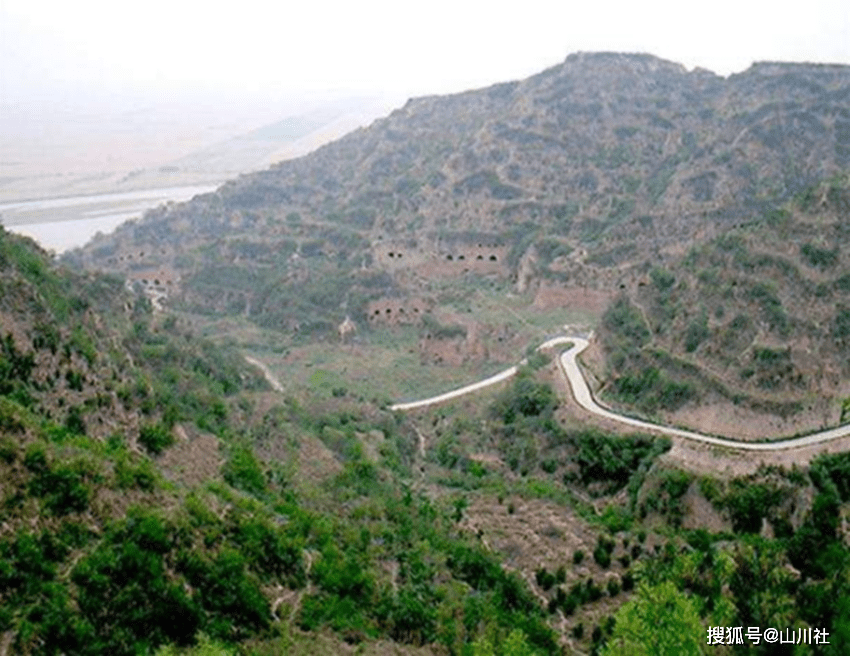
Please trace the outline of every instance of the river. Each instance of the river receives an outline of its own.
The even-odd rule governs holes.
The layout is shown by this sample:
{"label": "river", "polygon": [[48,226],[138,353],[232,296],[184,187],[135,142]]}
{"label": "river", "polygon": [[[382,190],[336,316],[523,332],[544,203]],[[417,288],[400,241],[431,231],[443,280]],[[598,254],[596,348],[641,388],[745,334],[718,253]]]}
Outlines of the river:
{"label": "river", "polygon": [[46,249],[59,253],[84,245],[98,232],[109,233],[127,220],[141,217],[144,212],[169,201],[178,202],[188,200],[197,195],[214,191],[218,186],[204,185],[169,187],[125,192],[20,201],[0,204],[0,222],[8,230],[33,238]]}

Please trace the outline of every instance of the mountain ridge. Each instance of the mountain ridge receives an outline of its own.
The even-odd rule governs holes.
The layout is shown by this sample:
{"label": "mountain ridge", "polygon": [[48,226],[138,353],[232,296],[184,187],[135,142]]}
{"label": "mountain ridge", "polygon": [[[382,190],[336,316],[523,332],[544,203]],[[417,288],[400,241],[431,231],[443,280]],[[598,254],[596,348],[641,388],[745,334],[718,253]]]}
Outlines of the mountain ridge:
{"label": "mountain ridge", "polygon": [[347,314],[361,325],[398,324],[390,299],[408,299],[429,308],[438,305],[435,280],[462,281],[473,277],[510,283],[519,294],[535,290],[592,291],[613,296],[638,289],[652,268],[673,266],[693,247],[774,215],[790,202],[850,168],[850,66],[763,61],[727,78],[644,54],[578,53],[529,78],[445,96],[416,97],[387,116],[307,155],[238,178],[190,202],[153,210],[141,221],[100,238],[69,258],[81,265],[123,274],[179,307],[195,312],[240,314],[265,327],[321,337],[331,335]]}

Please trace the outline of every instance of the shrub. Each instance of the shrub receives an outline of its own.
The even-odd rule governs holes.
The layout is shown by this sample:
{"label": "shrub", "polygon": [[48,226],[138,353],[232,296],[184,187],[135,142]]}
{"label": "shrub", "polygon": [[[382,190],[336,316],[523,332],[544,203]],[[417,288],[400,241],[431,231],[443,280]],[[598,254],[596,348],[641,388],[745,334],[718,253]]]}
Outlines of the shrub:
{"label": "shrub", "polygon": [[35,354],[31,352],[27,353],[19,352],[11,333],[7,333],[0,341],[0,394],[8,394],[14,390],[17,385],[25,385],[29,384],[32,371],[35,366]]}
{"label": "shrub", "polygon": [[577,449],[575,460],[579,467],[579,479],[585,484],[596,482],[605,483],[605,490],[609,492],[617,490],[628,484],[630,479],[641,472],[641,466],[650,462],[662,453],[670,448],[669,440],[638,435],[627,437],[609,435],[593,429],[581,431],[572,431],[568,437]]}
{"label": "shrub", "polygon": [[674,274],[660,267],[655,267],[650,272],[650,277],[654,285],[659,292],[664,293],[671,289],[675,283],[676,279]]}
{"label": "shrub", "polygon": [[24,460],[25,465],[32,475],[29,485],[30,494],[44,499],[46,508],[56,515],[63,515],[73,512],[82,512],[87,508],[91,491],[87,481],[99,478],[93,466],[83,461],[76,461],[55,466],[49,462],[44,447],[39,444],[33,444],[27,450]]}
{"label": "shrub", "polygon": [[610,553],[600,546],[597,546],[594,550],[593,555],[594,559],[599,566],[606,569],[610,566],[611,562],[611,558]]}
{"label": "shrub", "polygon": [[614,392],[619,399],[626,403],[632,404],[647,412],[654,412],[661,408],[667,410],[676,410],[695,397],[696,392],[692,384],[685,382],[681,383],[669,378],[656,367],[650,366],[633,373],[627,373],[615,379],[614,384]]}
{"label": "shrub", "polygon": [[521,374],[515,380],[512,385],[501,394],[493,406],[493,412],[502,419],[505,424],[511,424],[523,418],[549,417],[557,405],[557,397],[550,385],[537,382],[529,374]]}
{"label": "shrub", "polygon": [[608,308],[603,316],[602,322],[604,327],[630,344],[634,347],[640,347],[649,342],[650,332],[639,310],[632,305],[627,297],[621,296]]}
{"label": "shrub", "polygon": [[541,567],[535,572],[535,578],[538,585],[545,591],[551,589],[556,582],[556,578],[554,574],[548,572],[547,568]]}
{"label": "shrub", "polygon": [[595,602],[602,598],[603,594],[603,590],[592,578],[588,578],[585,587],[585,598],[590,602]]}
{"label": "shrub", "polygon": [[840,568],[837,561],[846,559],[845,551],[837,541],[838,518],[840,513],[840,500],[836,492],[833,490],[817,494],[805,522],[792,537],[788,545],[788,557],[790,562],[806,576],[823,578]]}
{"label": "shrub", "polygon": [[554,459],[546,459],[541,462],[540,466],[543,471],[549,474],[554,474],[557,470],[558,466],[558,462]]}
{"label": "shrub", "polygon": [[72,468],[63,466],[58,468],[45,477],[41,486],[50,492],[43,492],[47,506],[55,515],[62,515],[72,512],[83,512],[88,507],[91,490],[85,483],[84,474]]}
{"label": "shrub", "polygon": [[558,584],[563,584],[566,580],[566,568],[562,565],[556,570],[555,577],[555,582]]}
{"label": "shrub", "polygon": [[810,266],[818,268],[828,268],[834,266],[838,260],[838,249],[825,249],[814,245],[810,243],[805,243],[800,248],[800,252],[802,257]]}
{"label": "shrub", "polygon": [[157,479],[157,475],[152,462],[146,458],[141,459],[138,463],[133,463],[126,452],[116,457],[114,469],[115,476],[115,480],[119,488],[125,489],[136,488],[147,491],[153,490]]}
{"label": "shrub", "polygon": [[700,315],[689,323],[685,331],[685,350],[690,353],[695,351],[704,340],[708,338],[710,334],[708,329],[707,316],[706,312],[703,310]]}
{"label": "shrub", "polygon": [[178,651],[173,645],[166,645],[161,647],[155,652],[154,656],[236,656],[236,648],[227,646],[223,643],[218,641],[214,641],[204,634],[200,634],[198,640],[197,646],[186,650],[182,649]]}
{"label": "shrub", "polygon": [[82,373],[78,371],[69,368],[66,372],[65,376],[69,389],[76,391],[82,391],[84,383],[84,377]]}
{"label": "shrub", "polygon": [[180,582],[168,580],[164,558],[171,545],[171,530],[162,520],[151,514],[132,512],[127,520],[115,526],[98,548],[81,559],[72,572],[72,578],[79,592],[78,604],[81,615],[92,628],[94,641],[102,652],[119,655],[146,652],[165,642],[187,645],[192,640],[201,623],[201,612],[196,602],[190,598]]}
{"label": "shrub", "polygon": [[18,453],[18,446],[12,439],[4,435],[5,436],[0,437],[0,459],[7,464],[12,464],[17,459]]}
{"label": "shrub", "polygon": [[65,421],[65,428],[71,433],[77,435],[86,435],[86,425],[80,407],[77,406],[73,406],[68,409],[68,414]]}
{"label": "shrub", "polygon": [[735,532],[758,533],[761,529],[762,521],[770,511],[782,498],[782,492],[774,485],[749,481],[745,479],[734,479],[731,483],[730,489],[724,498],[723,503],[730,513]]}
{"label": "shrub", "polygon": [[603,568],[608,568],[611,563],[611,554],[615,546],[614,541],[604,536],[599,536],[596,547],[593,553],[594,560]]}
{"label": "shrub", "polygon": [[93,365],[97,358],[97,350],[90,335],[78,324],[72,332],[69,343],[70,349],[79,354],[85,359],[89,366]]}
{"label": "shrub", "polygon": [[535,247],[541,266],[546,267],[555,259],[559,257],[567,257],[572,251],[572,247],[555,238],[547,237],[536,242]]}
{"label": "shrub", "polygon": [[254,631],[261,630],[268,626],[272,615],[268,603],[262,592],[259,580],[248,572],[245,557],[236,551],[225,549],[209,562],[194,554],[182,560],[181,567],[192,585],[196,586],[201,593],[208,620],[207,630],[213,637],[228,640],[244,638]]}
{"label": "shrub", "polygon": [[384,597],[376,611],[383,623],[389,626],[389,634],[394,640],[410,644],[423,645],[433,642],[436,635],[437,611],[430,594],[431,590],[417,585],[417,588],[404,587],[391,597]]}
{"label": "shrub", "polygon": [[254,495],[259,495],[267,492],[267,484],[266,477],[258,461],[251,450],[246,447],[234,447],[231,451],[229,459],[222,468],[222,473],[226,482],[236,488]]}
{"label": "shrub", "polygon": [[787,332],[789,328],[789,320],[781,301],[778,297],[774,285],[767,282],[758,282],[753,284],[748,294],[750,299],[758,303],[761,307],[762,314],[767,321],[771,329],[775,330],[784,336]]}
{"label": "shrub", "polygon": [[812,461],[810,468],[812,479],[820,490],[828,488],[829,484],[834,485],[839,497],[843,502],[850,501],[850,453],[826,454],[819,456]]}
{"label": "shrub", "polygon": [[139,442],[152,454],[157,455],[170,446],[175,442],[175,438],[170,430],[162,424],[149,424],[141,427],[139,437]]}
{"label": "shrub", "polygon": [[674,526],[679,526],[682,520],[683,512],[681,505],[681,499],[689,488],[693,477],[688,473],[675,469],[665,469],[659,473],[657,486],[648,492],[641,503],[641,513],[643,517],[649,512],[656,511],[667,516]]}
{"label": "shrub", "polygon": [[833,338],[837,346],[841,348],[846,348],[850,343],[850,308],[840,305],[836,308],[836,313],[833,321],[832,332]]}

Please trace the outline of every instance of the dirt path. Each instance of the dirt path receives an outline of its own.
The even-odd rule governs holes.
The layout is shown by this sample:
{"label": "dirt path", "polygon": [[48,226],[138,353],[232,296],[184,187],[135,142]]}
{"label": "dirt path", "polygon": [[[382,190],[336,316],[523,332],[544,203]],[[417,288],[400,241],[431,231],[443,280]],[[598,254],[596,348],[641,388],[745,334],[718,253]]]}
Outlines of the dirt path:
{"label": "dirt path", "polygon": [[250,356],[245,355],[244,358],[248,363],[260,369],[264,377],[274,390],[278,392],[283,392],[284,388],[281,382],[274,375],[266,365],[260,361]]}

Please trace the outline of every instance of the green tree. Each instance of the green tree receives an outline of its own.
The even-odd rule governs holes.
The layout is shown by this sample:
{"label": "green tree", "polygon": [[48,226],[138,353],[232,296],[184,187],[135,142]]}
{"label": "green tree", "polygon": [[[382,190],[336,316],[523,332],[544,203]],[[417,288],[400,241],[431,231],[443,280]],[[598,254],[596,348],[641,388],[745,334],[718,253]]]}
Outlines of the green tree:
{"label": "green tree", "polygon": [[672,582],[664,582],[656,586],[640,585],[634,598],[619,609],[615,616],[615,625],[611,636],[601,655],[606,656],[678,656],[697,655],[705,653],[704,648],[706,629],[690,599],[676,588]]}

